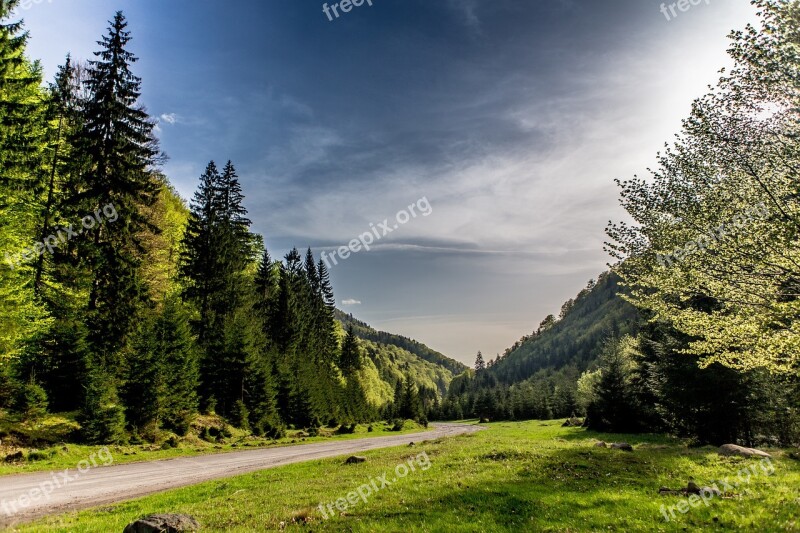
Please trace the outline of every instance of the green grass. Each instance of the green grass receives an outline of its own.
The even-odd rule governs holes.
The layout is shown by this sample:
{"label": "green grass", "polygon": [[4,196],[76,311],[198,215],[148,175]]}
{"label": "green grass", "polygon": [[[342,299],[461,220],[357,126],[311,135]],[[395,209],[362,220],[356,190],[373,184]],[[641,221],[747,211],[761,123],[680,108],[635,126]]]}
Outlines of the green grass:
{"label": "green grass", "polygon": [[[780,450],[773,450],[775,474],[754,476],[749,484],[680,515],[667,523],[659,510],[661,504],[676,505],[681,498],[658,496],[659,487],[683,488],[691,476],[701,485],[725,478],[734,479],[741,468],[759,463],[752,459],[720,457],[713,448],[687,448],[683,442],[659,436],[600,435],[577,428],[561,428],[559,422],[490,423],[487,430],[471,435],[366,453],[367,463],[345,467],[341,458],[314,461],[206,483],[103,508],[54,517],[23,527],[19,531],[120,532],[127,523],[142,515],[157,512],[190,513],[201,522],[204,531],[325,531],[385,532],[603,531],[799,531],[800,523],[800,464]],[[316,508],[321,502],[332,502],[388,471],[390,480],[396,467],[425,451],[432,465],[425,471],[418,470],[327,521]],[[609,442],[625,440],[637,449],[632,453],[593,447],[598,438]]]}
{"label": "green grass", "polygon": [[[320,428],[318,436],[311,437],[301,430],[289,430],[285,438],[274,440],[255,437],[231,428],[233,435],[218,442],[207,442],[193,435],[180,439],[177,447],[164,448],[162,443],[132,445],[108,446],[116,464],[194,456],[262,448],[370,437],[407,434],[425,431],[422,426],[410,420],[405,422],[403,430],[399,432],[391,432],[391,425],[381,422],[372,423],[373,431],[368,433],[368,425],[358,425],[354,434],[336,434],[334,429]],[[75,467],[81,461],[98,452],[104,446],[98,446],[58,443],[35,448],[24,448],[0,446],[0,476],[41,471],[61,470]],[[69,419],[62,416],[52,416],[34,428],[26,428],[27,433],[44,432],[55,425],[70,427]],[[26,460],[19,462],[6,462],[2,459],[7,455],[22,450]],[[15,430],[21,429],[16,425]]]}

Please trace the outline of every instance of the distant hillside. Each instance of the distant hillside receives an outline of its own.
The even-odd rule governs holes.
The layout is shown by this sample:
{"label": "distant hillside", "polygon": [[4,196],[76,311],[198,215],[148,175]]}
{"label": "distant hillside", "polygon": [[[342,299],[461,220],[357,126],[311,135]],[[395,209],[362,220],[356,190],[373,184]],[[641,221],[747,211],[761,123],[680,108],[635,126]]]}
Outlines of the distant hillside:
{"label": "distant hillside", "polygon": [[351,314],[347,314],[337,309],[335,317],[346,327],[353,324],[354,332],[359,338],[379,344],[396,347],[415,355],[423,360],[446,369],[453,375],[458,375],[468,368],[465,365],[438,352],[415,340],[403,336],[376,330],[367,324],[355,318]]}
{"label": "distant hillside", "polygon": [[634,332],[637,322],[637,310],[619,296],[621,290],[619,277],[612,273],[604,273],[596,283],[591,282],[576,298],[564,304],[560,318],[548,317],[536,332],[522,339],[509,349],[501,359],[491,366],[490,371],[500,383],[508,385],[526,380],[541,370],[559,370],[567,366],[573,366],[583,371],[599,356],[603,341],[610,336],[619,336]]}

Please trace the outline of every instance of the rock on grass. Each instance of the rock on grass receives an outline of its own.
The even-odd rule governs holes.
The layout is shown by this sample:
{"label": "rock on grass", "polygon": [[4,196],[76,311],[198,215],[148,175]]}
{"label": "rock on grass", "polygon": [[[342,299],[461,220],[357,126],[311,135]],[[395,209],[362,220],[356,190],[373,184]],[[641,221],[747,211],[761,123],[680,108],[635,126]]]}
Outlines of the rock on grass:
{"label": "rock on grass", "polygon": [[200,530],[200,524],[192,516],[177,514],[155,514],[146,516],[127,525],[122,533],[172,533],[195,532]]}
{"label": "rock on grass", "polygon": [[718,453],[724,456],[736,456],[751,457],[770,458],[771,455],[761,450],[739,446],[734,444],[725,444],[719,448]]}

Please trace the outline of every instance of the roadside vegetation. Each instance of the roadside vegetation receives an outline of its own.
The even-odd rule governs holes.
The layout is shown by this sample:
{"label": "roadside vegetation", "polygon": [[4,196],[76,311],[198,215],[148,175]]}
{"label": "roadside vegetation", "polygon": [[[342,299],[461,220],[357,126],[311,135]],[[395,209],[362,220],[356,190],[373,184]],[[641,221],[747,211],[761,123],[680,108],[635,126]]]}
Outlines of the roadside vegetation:
{"label": "roadside vegetation", "polygon": [[[197,416],[188,433],[182,437],[172,433],[161,432],[151,441],[133,441],[120,445],[107,445],[115,465],[119,464],[218,453],[328,441],[424,432],[427,428],[411,420],[395,420],[356,425],[318,428],[314,431],[291,429],[287,430],[285,436],[277,439],[256,436],[228,424],[219,416]],[[73,415],[51,415],[34,424],[26,421],[18,422],[0,413],[0,475],[75,468],[78,463],[100,450],[105,446],[68,443],[68,435],[79,427]],[[24,434],[29,441],[38,442],[38,445],[21,447],[12,445],[8,435]]]}

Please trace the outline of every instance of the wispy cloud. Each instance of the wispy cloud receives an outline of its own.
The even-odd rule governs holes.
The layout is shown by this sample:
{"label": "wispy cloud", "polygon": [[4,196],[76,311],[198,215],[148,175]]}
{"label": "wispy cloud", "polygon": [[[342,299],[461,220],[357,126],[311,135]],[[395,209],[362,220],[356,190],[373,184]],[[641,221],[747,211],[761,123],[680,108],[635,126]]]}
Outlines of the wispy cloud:
{"label": "wispy cloud", "polygon": [[168,113],[160,115],[160,121],[163,122],[167,123],[172,125],[177,123],[179,119],[178,115],[174,113]]}
{"label": "wispy cloud", "polygon": [[347,306],[361,305],[361,301],[353,299],[344,299],[346,300],[342,300],[342,305]]}

